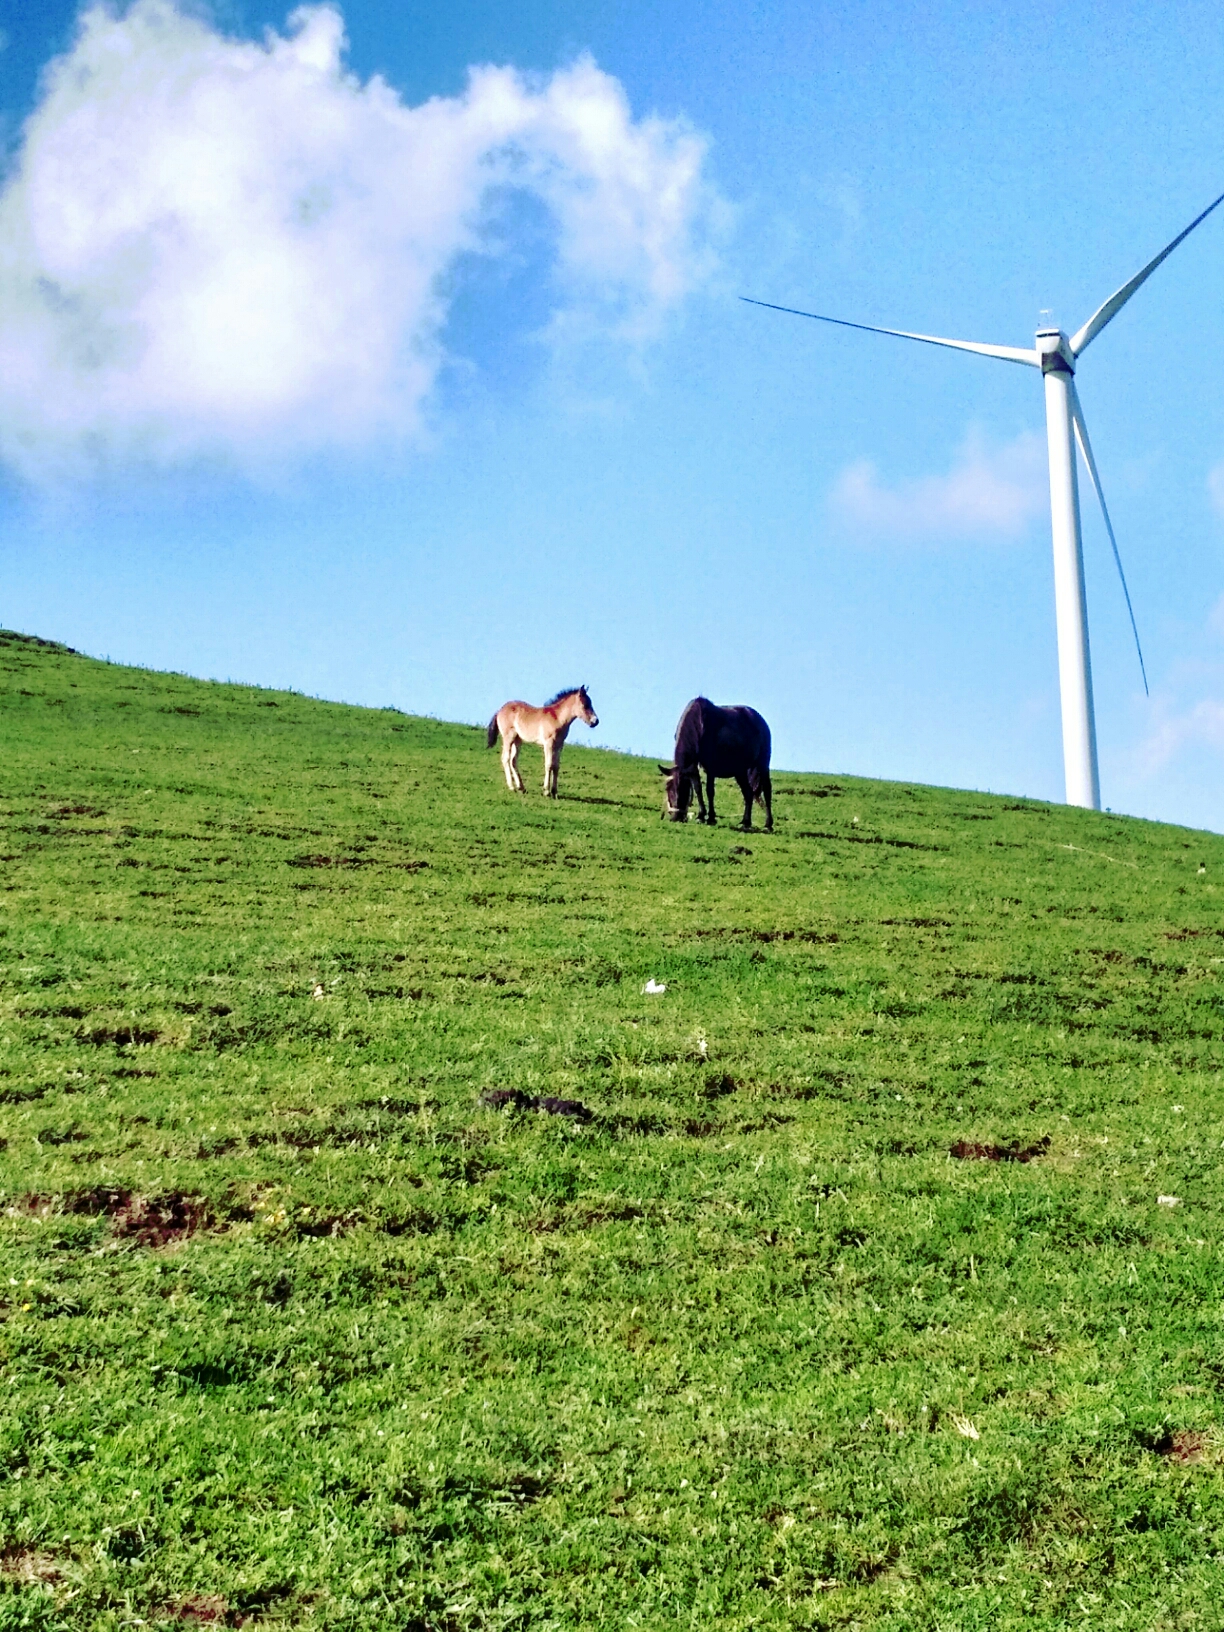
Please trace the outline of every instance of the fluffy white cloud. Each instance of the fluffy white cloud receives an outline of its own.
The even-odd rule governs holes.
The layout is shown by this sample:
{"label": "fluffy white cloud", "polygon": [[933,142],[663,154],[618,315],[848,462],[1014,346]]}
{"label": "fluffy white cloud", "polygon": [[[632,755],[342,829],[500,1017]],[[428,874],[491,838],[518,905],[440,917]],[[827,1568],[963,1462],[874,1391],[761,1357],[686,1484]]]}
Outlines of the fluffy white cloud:
{"label": "fluffy white cloud", "polygon": [[680,122],[632,117],[622,86],[587,58],[536,83],[507,68],[473,68],[464,94],[410,107],[378,76],[363,84],[343,68],[343,18],[331,5],[303,6],[261,44],[227,37],[165,0],[139,0],[121,17],[99,5],[84,13],[72,52],[52,65],[0,204],[0,457],[32,478],[133,458],[163,462],[217,452],[249,463],[413,430],[442,359],[443,275],[463,253],[498,253],[495,200],[508,188],[526,190],[546,206],[555,224],[556,319],[581,311],[630,341],[644,337],[707,271],[711,193],[703,180],[704,140]]}
{"label": "fluffy white cloud", "polygon": [[1021,535],[1034,519],[1049,512],[1045,441],[1038,433],[1026,432],[1003,445],[991,446],[979,431],[971,430],[959,450],[952,468],[946,475],[924,477],[892,487],[883,484],[873,463],[863,460],[850,465],[838,477],[830,498],[834,514],[855,533],[905,541],[993,536],[1014,537]]}

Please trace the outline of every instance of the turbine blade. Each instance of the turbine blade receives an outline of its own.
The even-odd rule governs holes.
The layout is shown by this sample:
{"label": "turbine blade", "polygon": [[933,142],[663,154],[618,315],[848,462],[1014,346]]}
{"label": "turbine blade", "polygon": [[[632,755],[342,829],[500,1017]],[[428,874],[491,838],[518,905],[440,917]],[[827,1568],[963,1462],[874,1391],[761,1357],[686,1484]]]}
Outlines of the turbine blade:
{"label": "turbine blade", "polygon": [[1040,367],[1040,354],[1034,349],[1009,347],[937,337],[911,332],[871,326],[785,307],[741,296],[741,300],[765,308],[862,331],[909,339],[924,343],[961,350],[1004,360]]}
{"label": "turbine blade", "polygon": [[1170,254],[1224,199],[1223,193],[1132,278],[1115,292],[1071,338],[1069,344],[1073,356],[1077,357],[1123,307],[1131,297]]}
{"label": "turbine blade", "polygon": [[1116,540],[1108,512],[1095,461],[1093,456],[1081,405],[1073,379],[1070,383],[1070,400],[1076,436],[1090,474],[1101,508],[1122,585],[1137,651],[1146,695],[1150,696],[1141,646],[1132,605]]}

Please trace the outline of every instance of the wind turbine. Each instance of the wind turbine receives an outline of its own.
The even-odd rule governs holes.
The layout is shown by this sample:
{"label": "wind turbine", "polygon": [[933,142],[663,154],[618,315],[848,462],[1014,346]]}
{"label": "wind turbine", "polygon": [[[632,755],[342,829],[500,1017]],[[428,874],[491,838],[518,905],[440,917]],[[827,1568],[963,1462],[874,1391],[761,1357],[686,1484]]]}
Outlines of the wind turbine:
{"label": "wind turbine", "polygon": [[1039,368],[1044,380],[1050,483],[1055,593],[1066,796],[1066,803],[1099,810],[1100,799],[1074,437],[1078,441],[1100,504],[1125,595],[1146,690],[1147,683],[1138,633],[1120,558],[1074,380],[1078,358],[1169,255],[1224,199],[1223,193],[1134,276],[1107,299],[1079,330],[1070,337],[1054,326],[1038,329],[1033,350],[959,340],[851,322],[743,297],[748,303],[840,326],[942,346]]}

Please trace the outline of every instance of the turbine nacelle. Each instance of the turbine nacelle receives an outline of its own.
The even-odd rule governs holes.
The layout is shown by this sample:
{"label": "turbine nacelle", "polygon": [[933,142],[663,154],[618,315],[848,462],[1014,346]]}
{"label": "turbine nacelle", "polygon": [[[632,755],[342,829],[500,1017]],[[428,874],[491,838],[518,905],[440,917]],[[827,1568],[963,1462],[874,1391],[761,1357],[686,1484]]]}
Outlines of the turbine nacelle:
{"label": "turbine nacelle", "polygon": [[1074,374],[1076,364],[1068,336],[1056,327],[1037,330],[1035,344],[1042,373],[1059,372]]}

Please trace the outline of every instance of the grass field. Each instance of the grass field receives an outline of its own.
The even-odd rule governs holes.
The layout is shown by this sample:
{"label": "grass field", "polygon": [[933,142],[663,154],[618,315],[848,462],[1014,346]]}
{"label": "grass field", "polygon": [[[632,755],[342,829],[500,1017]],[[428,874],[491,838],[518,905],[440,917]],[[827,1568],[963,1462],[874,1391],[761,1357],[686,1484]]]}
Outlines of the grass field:
{"label": "grass field", "polygon": [[[530,794],[511,797],[480,729],[114,666],[12,635],[0,637],[0,1216],[4,1253],[0,1339],[0,1629],[242,1625],[412,1632],[559,1628],[1218,1629],[1224,1600],[1223,837],[1015,800],[826,776],[777,775],[773,836],[662,823],[655,764],[570,745],[555,805],[535,793],[540,758],[523,755]],[[496,1091],[579,1100],[591,1119],[480,1101]]]}

